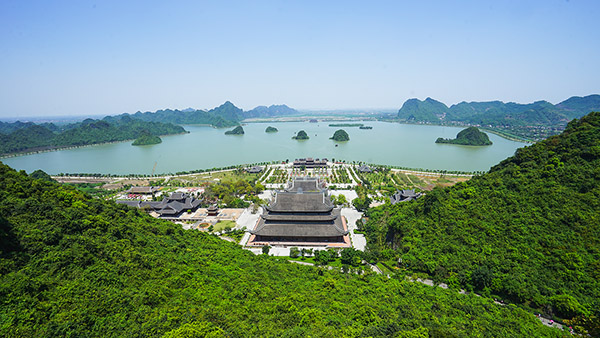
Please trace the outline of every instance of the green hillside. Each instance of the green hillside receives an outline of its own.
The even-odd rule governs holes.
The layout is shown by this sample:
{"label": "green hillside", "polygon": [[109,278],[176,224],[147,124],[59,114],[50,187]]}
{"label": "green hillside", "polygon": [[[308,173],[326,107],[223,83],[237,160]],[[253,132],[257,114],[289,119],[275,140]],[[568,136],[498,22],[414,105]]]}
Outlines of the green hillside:
{"label": "green hillside", "polygon": [[438,122],[448,112],[448,108],[445,104],[430,98],[428,98],[423,101],[416,99],[410,99],[405,102],[398,113],[398,118],[402,120],[411,121]]}
{"label": "green hillside", "polygon": [[423,272],[440,281],[494,295],[564,318],[588,316],[600,310],[600,113],[592,113],[578,120],[571,121],[562,134],[517,151],[515,155],[495,166],[488,173],[447,189],[435,189],[414,203],[403,203],[372,209],[367,227],[369,245],[372,251],[379,254],[393,250],[392,256],[402,260],[402,267],[412,271]]}
{"label": "green hillside", "polygon": [[448,125],[460,125],[483,126],[529,139],[540,140],[559,133],[563,130],[567,123],[574,118],[579,118],[593,111],[600,111],[600,95],[590,95],[583,97],[572,97],[555,105],[543,100],[525,104],[511,102],[505,103],[500,101],[478,102],[462,102],[448,107],[443,103],[430,98],[424,100],[412,99],[407,100],[399,110],[397,116],[398,120],[411,123],[426,123]]}
{"label": "green hillside", "polygon": [[0,336],[7,337],[273,337],[415,337],[438,336],[460,337],[472,335],[518,337],[568,336],[558,330],[545,327],[532,315],[514,306],[499,306],[488,299],[369,273],[365,275],[347,274],[294,264],[274,257],[256,256],[232,243],[198,231],[183,231],[179,225],[155,219],[136,209],[88,197],[75,189],[42,180],[35,180],[0,163],[0,327]]}
{"label": "green hillside", "polygon": [[166,135],[184,133],[183,127],[167,123],[142,121],[126,115],[116,117],[107,117],[101,120],[87,119],[83,121],[65,126],[60,132],[54,132],[43,125],[33,125],[18,129],[8,134],[0,134],[0,154],[59,148],[73,146],[78,146],[135,139],[144,131],[153,135]]}

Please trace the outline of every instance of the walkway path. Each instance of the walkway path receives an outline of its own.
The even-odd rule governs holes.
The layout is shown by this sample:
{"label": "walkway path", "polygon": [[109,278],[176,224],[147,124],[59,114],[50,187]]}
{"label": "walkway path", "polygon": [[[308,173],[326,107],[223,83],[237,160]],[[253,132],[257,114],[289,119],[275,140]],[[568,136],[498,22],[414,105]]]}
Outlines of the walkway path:
{"label": "walkway path", "polygon": [[341,212],[342,216],[346,217],[347,221],[348,228],[352,242],[352,246],[356,249],[361,251],[365,251],[366,243],[366,237],[362,234],[355,234],[354,231],[357,227],[356,222],[359,221],[362,216],[362,213],[355,210],[351,208],[342,208]]}

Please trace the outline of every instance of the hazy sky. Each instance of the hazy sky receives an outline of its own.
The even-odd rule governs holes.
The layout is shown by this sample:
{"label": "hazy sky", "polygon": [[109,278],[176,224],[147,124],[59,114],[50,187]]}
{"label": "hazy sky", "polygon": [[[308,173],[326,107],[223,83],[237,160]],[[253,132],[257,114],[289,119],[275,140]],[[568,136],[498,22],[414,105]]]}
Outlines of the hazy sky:
{"label": "hazy sky", "polygon": [[0,117],[111,114],[172,108],[212,108],[228,100],[246,110],[259,105],[284,104],[300,109],[367,108],[399,108],[406,99],[432,97],[449,105],[463,101],[499,100],[526,103],[544,99],[556,103],[574,95],[582,96],[600,92],[600,29],[597,23],[600,12],[600,1],[525,1],[217,1],[43,1],[1,0],[0,5]]}

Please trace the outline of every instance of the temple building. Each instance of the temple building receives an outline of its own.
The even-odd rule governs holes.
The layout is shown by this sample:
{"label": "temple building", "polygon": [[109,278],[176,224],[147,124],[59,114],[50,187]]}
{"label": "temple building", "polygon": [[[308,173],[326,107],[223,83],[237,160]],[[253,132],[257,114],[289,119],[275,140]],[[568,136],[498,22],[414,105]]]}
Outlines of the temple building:
{"label": "temple building", "polygon": [[401,202],[405,202],[417,199],[423,195],[422,193],[416,193],[414,189],[409,190],[405,189],[407,190],[397,190],[396,193],[391,196],[390,199],[391,204],[395,204]]}
{"label": "temple building", "polygon": [[308,169],[320,167],[327,167],[327,159],[325,158],[321,159],[305,158],[300,158],[302,159],[298,159],[294,160],[293,164],[294,168],[298,168],[303,167]]}
{"label": "temple building", "polygon": [[116,203],[128,205],[129,206],[156,212],[158,217],[168,219],[176,218],[180,216],[185,212],[190,211],[196,211],[200,205],[201,201],[184,193],[178,193],[176,192],[165,198],[161,201],[119,200]]}
{"label": "temple building", "polygon": [[298,178],[291,182],[288,188],[283,191],[277,191],[273,202],[266,208],[266,212],[260,217],[254,229],[250,231],[251,235],[248,245],[260,246],[265,245],[346,247],[351,247],[347,225],[340,213],[340,209],[335,208],[329,199],[327,190],[323,188],[317,179],[305,178]]}

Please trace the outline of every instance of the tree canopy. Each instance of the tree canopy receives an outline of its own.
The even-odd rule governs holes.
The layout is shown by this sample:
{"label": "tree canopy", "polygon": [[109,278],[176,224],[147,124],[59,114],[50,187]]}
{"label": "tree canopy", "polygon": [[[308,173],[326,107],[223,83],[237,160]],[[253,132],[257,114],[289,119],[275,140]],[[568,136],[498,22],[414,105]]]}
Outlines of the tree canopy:
{"label": "tree canopy", "polygon": [[[362,337],[369,336],[465,336],[474,334],[504,336],[560,336],[561,332],[545,327],[532,315],[516,307],[497,305],[488,299],[373,274],[355,275],[295,264],[267,255],[256,255],[218,237],[192,230],[184,231],[179,225],[153,218],[136,209],[90,197],[72,188],[33,178],[0,164],[0,324],[0,336],[12,337],[82,336],[87,337],[155,336],[176,337],[182,336],[231,337],[266,336]],[[343,258],[351,263],[356,258],[353,252],[347,252]]]}
{"label": "tree canopy", "polygon": [[330,139],[341,142],[350,140],[349,139],[349,137],[346,131],[342,129],[340,129],[336,131]]}
{"label": "tree canopy", "polygon": [[296,135],[292,137],[293,139],[300,140],[306,140],[310,138],[304,130],[300,130]]}
{"label": "tree canopy", "polygon": [[576,317],[587,318],[600,308],[600,113],[592,113],[580,119],[571,121],[563,133],[531,146],[518,149],[515,155],[494,166],[488,173],[446,189],[435,189],[413,203],[400,203],[371,209],[366,227],[369,245],[373,253],[393,248],[407,270],[427,273],[435,279],[449,284],[478,290],[485,294],[495,294],[514,302],[529,306],[547,314],[567,318]]}

